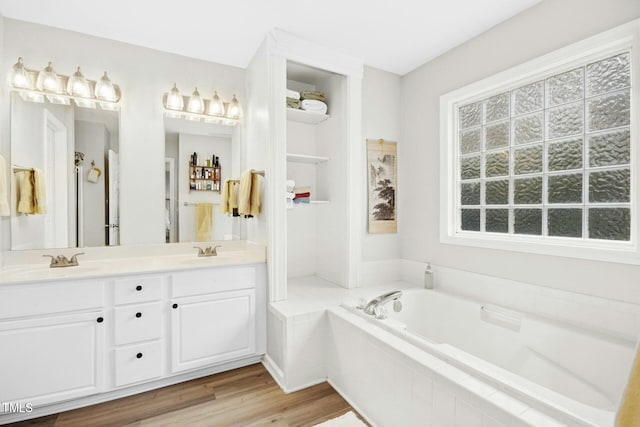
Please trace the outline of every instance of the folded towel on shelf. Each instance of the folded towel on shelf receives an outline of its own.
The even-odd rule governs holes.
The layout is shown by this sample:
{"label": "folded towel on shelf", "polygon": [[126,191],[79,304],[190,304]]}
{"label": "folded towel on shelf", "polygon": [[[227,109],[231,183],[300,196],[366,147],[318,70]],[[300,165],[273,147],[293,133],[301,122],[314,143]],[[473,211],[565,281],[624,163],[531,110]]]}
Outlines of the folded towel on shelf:
{"label": "folded towel on shelf", "polygon": [[308,100],[306,99],[301,101],[301,109],[308,111],[317,113],[322,114],[326,114],[328,109],[327,104],[321,101],[315,100]]}
{"label": "folded towel on shelf", "polygon": [[286,101],[287,103],[287,108],[298,109],[300,109],[301,105],[301,104],[300,100],[298,100],[287,97]]}
{"label": "folded towel on shelf", "polygon": [[624,393],[622,397],[619,409],[616,418],[615,427],[625,427],[640,426],[640,341],[636,347],[636,356],[631,368],[630,376]]}
{"label": "folded towel on shelf", "polygon": [[289,98],[296,100],[300,100],[301,96],[300,92],[288,89],[286,89],[286,97]]}
{"label": "folded towel on shelf", "polygon": [[238,211],[240,215],[251,216],[256,216],[260,213],[261,209],[260,175],[256,174],[253,169],[249,169],[241,174],[238,195]]}
{"label": "folded towel on shelf", "polygon": [[304,91],[302,92],[301,93],[301,99],[306,100],[311,100],[326,101],[326,98],[324,92],[320,91]]}
{"label": "folded towel on shelf", "polygon": [[310,193],[311,191],[311,186],[301,186],[297,187],[294,187],[292,192],[297,194],[302,193]]}
{"label": "folded towel on shelf", "polygon": [[291,192],[287,192],[286,194],[285,192],[285,197],[288,199],[294,199],[296,196],[296,194]]}
{"label": "folded towel on shelf", "polygon": [[310,197],[297,197],[293,199],[293,203],[298,204],[304,203],[306,204],[310,203]]}
{"label": "folded towel on shelf", "polygon": [[201,242],[208,241],[212,240],[213,216],[213,203],[196,203],[196,241]]}
{"label": "folded towel on shelf", "polygon": [[295,199],[303,197],[310,197],[310,192],[305,192],[307,193],[294,193],[294,199]]}
{"label": "folded towel on shelf", "polygon": [[34,168],[34,169],[23,171],[23,177],[20,184],[20,198],[18,204],[18,212],[28,214],[42,214],[46,212],[45,188],[42,174],[39,169]]}
{"label": "folded towel on shelf", "polygon": [[10,216],[10,210],[8,200],[8,189],[7,178],[6,176],[7,172],[6,163],[4,157],[0,156],[0,216]]}

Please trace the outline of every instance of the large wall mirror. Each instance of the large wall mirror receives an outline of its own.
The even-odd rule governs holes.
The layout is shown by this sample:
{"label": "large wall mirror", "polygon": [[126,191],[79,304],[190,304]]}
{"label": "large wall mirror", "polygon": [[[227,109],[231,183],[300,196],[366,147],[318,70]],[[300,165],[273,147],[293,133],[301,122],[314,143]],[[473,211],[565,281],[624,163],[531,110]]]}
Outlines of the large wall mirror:
{"label": "large wall mirror", "polygon": [[[11,246],[13,250],[80,247],[93,247],[119,244],[118,169],[119,135],[119,112],[96,109],[88,109],[65,105],[27,102],[17,93],[11,93],[11,167],[13,172],[11,182]],[[32,196],[39,195],[38,206],[34,206]]]}
{"label": "large wall mirror", "polygon": [[[207,241],[214,240],[235,240],[244,238],[243,224],[239,217],[221,212],[221,190],[226,179],[238,178],[240,172],[239,127],[226,126],[165,117],[165,239],[167,243]],[[211,218],[199,218],[198,205],[211,204]]]}

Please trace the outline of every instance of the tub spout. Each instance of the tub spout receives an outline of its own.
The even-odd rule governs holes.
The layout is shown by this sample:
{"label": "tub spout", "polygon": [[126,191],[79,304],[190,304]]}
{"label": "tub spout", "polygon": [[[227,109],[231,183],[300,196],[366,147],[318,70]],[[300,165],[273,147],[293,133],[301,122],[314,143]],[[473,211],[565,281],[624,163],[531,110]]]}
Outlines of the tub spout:
{"label": "tub spout", "polygon": [[381,295],[372,299],[372,300],[368,302],[364,308],[364,313],[378,317],[378,313],[380,308],[390,301],[394,301],[398,300],[402,295],[402,291],[393,291]]}

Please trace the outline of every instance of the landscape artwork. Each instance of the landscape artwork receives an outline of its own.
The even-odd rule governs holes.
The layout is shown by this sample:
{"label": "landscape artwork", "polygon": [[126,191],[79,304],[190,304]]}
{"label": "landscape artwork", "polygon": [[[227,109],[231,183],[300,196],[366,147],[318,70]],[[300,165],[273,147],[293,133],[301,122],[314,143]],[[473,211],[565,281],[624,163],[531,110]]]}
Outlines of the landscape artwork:
{"label": "landscape artwork", "polygon": [[397,181],[397,143],[380,140],[367,140],[367,163],[368,185],[368,232],[372,234],[397,233],[397,207],[396,203]]}

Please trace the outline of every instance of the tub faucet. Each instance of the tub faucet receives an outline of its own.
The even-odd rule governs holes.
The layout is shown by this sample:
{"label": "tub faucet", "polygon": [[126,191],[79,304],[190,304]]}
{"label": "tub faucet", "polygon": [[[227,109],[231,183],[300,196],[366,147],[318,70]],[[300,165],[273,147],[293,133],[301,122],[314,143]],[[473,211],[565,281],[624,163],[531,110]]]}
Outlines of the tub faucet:
{"label": "tub faucet", "polygon": [[376,316],[378,318],[383,319],[387,316],[382,312],[380,310],[384,305],[391,301],[394,301],[394,310],[399,311],[402,307],[399,299],[402,295],[402,291],[393,291],[381,295],[372,299],[372,300],[368,302],[364,308],[364,312],[367,314]]}

